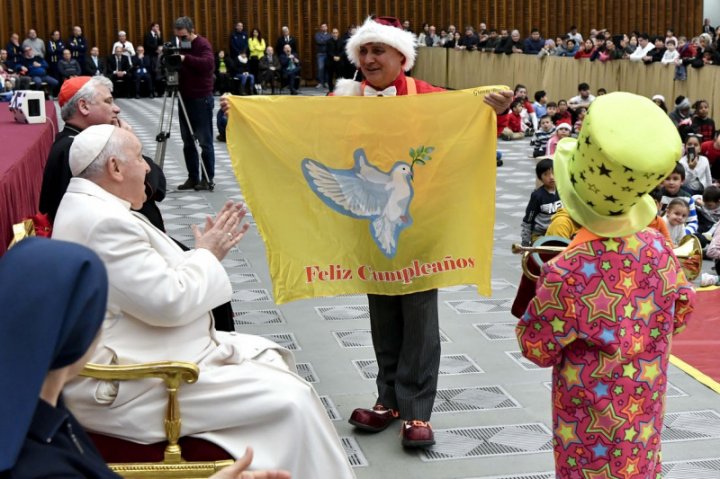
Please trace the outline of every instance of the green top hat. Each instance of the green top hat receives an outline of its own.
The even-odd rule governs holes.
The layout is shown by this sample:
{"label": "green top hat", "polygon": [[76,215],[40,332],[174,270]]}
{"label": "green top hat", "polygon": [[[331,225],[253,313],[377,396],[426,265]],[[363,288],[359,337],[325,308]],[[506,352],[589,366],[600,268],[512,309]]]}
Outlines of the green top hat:
{"label": "green top hat", "polygon": [[572,218],[592,232],[603,237],[619,237],[629,235],[646,227],[657,215],[656,203],[648,194],[673,170],[682,150],[682,143],[677,130],[667,115],[651,100],[634,94],[618,92],[598,97],[589,108],[578,139],[564,138],[558,144],[554,159],[554,172],[558,191],[564,206]]}

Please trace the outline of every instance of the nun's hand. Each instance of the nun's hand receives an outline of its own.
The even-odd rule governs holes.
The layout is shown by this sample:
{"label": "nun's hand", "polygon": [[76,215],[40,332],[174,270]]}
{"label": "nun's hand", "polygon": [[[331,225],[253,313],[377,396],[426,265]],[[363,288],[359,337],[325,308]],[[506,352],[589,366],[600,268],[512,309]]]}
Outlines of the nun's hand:
{"label": "nun's hand", "polygon": [[243,457],[239,459],[232,465],[211,476],[210,479],[291,479],[290,473],[286,471],[269,470],[267,471],[247,471],[246,469],[250,466],[253,456],[252,448],[248,447]]}

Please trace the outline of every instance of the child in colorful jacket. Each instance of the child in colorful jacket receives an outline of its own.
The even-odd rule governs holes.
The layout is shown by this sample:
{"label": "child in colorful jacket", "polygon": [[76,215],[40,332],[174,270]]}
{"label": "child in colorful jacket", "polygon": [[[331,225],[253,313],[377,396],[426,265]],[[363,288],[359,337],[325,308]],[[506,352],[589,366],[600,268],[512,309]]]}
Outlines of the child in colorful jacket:
{"label": "child in colorful jacket", "polygon": [[[561,140],[555,156],[554,171],[558,189],[565,209],[576,222],[583,226],[566,250],[544,265],[535,296],[515,330],[524,356],[540,366],[553,367],[552,398],[555,464],[557,478],[613,477],[661,478],[660,445],[671,338],[684,328],[694,304],[694,293],[668,243],[658,231],[646,227],[656,216],[656,205],[647,193],[672,171],[681,150],[680,138],[672,123],[650,100],[627,93],[615,93],[598,98],[590,109],[579,138]],[[626,133],[633,130],[628,123],[635,114],[647,119],[653,138],[646,142],[651,151],[641,151],[633,147],[637,139]]]}

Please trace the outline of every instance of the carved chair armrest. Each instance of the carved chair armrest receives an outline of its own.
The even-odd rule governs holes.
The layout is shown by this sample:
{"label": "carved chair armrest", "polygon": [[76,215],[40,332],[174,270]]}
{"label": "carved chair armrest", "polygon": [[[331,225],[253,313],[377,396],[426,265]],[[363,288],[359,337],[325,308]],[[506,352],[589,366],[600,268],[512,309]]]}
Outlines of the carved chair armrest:
{"label": "carved chair armrest", "polygon": [[180,383],[184,382],[190,384],[195,383],[199,375],[199,368],[194,363],[179,361],[159,361],[155,362],[125,365],[104,365],[88,363],[81,373],[82,376],[109,381],[122,381],[152,378],[162,379],[168,387],[173,386],[178,387]]}
{"label": "carved chair armrest", "polygon": [[173,361],[161,361],[148,363],[125,365],[111,365],[87,364],[81,373],[82,376],[108,381],[122,381],[154,378],[163,379],[168,393],[168,402],[164,421],[165,431],[168,443],[164,453],[166,463],[178,463],[183,462],[180,446],[178,445],[181,429],[181,421],[180,408],[177,393],[180,386],[183,382],[190,384],[195,383],[199,378],[199,367],[191,362]]}

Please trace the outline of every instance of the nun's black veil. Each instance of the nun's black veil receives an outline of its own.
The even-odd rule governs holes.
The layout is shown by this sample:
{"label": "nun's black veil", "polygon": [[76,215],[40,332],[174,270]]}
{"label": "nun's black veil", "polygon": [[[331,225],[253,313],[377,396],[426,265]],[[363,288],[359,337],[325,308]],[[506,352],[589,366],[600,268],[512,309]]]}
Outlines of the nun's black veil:
{"label": "nun's black veil", "polygon": [[0,259],[0,471],[12,468],[24,441],[36,407],[41,387],[48,372],[77,362],[90,347],[102,323],[106,310],[108,285],[105,267],[96,254],[83,246],[55,240],[31,238],[21,241]]}

